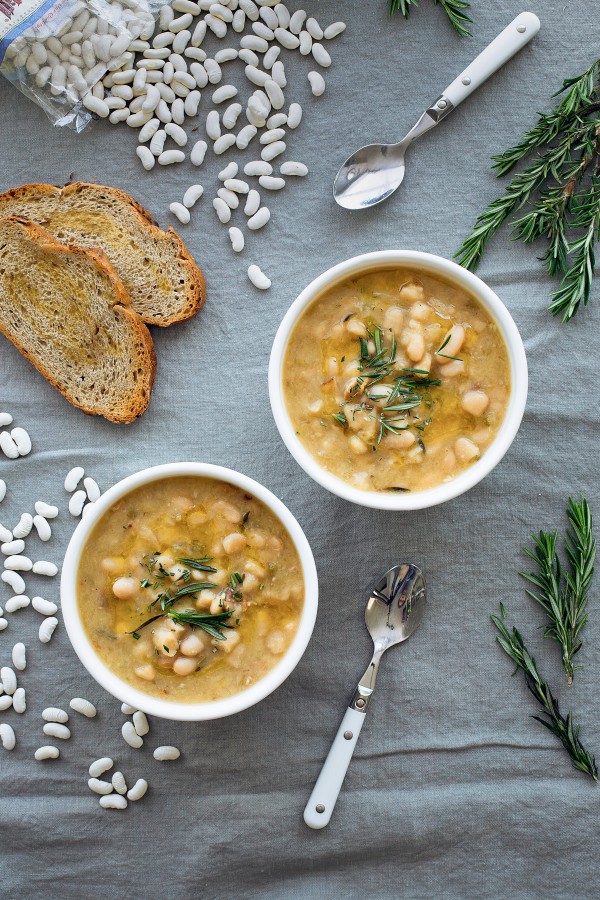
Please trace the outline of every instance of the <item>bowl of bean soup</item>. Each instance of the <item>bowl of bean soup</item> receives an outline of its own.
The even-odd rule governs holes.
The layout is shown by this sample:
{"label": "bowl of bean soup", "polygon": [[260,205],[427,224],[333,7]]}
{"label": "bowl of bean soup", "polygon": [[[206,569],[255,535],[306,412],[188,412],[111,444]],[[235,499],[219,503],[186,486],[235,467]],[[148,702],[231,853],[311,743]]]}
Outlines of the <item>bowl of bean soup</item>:
{"label": "bowl of bean soup", "polygon": [[440,504],[472,488],[499,463],[517,434],[527,399],[527,363],[522,340],[512,317],[498,296],[478,277],[447,259],[416,251],[378,251],[344,261],[315,279],[297,298],[282,321],[274,341],[269,368],[269,390],[272,409],[281,437],[298,463],[314,480],[335,494],[360,505],[393,510],[413,510]]}
{"label": "bowl of bean soup", "polygon": [[76,528],[66,553],[61,580],[62,609],[67,632],[77,654],[92,676],[115,697],[148,713],[170,719],[197,720],[218,718],[243,710],[267,696],[285,680],[303,655],[313,630],[318,602],[318,581],[312,552],[301,527],[283,503],[263,486],[244,475],[222,467],[200,463],[175,463],[154,467],[127,477],[103,494]]}

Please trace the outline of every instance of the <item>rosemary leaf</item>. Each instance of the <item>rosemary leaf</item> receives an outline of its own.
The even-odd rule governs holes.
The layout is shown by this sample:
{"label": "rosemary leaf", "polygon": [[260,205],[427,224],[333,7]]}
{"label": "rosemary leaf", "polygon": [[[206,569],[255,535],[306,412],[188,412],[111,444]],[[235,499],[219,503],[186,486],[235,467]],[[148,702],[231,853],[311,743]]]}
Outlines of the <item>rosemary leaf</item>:
{"label": "rosemary leaf", "polygon": [[524,672],[527,687],[541,706],[540,715],[532,716],[558,738],[569,755],[574,767],[588,775],[598,782],[598,772],[595,759],[583,746],[579,738],[579,727],[573,725],[571,712],[564,718],[560,712],[559,705],[546,682],[542,679],[538,671],[535,658],[530,655],[518,630],[513,626],[512,633],[508,630],[503,621],[505,613],[501,604],[502,619],[492,614],[491,619],[498,632],[496,639],[498,643],[515,664],[516,668]]}
{"label": "rosemary leaf", "polygon": [[[470,3],[465,0],[433,0],[435,5],[440,5],[444,10],[452,27],[462,36],[470,36],[471,33],[468,26],[473,23],[466,10],[470,10]],[[418,6],[418,0],[389,0],[390,6],[390,14],[400,12],[404,18],[407,18],[412,8]]]}

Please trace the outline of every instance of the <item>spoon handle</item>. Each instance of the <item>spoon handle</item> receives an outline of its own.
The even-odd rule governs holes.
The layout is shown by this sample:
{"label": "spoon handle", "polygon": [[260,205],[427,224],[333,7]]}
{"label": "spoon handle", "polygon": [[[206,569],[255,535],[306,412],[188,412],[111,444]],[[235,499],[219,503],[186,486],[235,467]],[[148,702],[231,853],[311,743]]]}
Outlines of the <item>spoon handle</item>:
{"label": "spoon handle", "polygon": [[365,713],[349,707],[346,711],[332,745],[304,811],[304,822],[313,829],[321,829],[329,823],[361,730],[365,719]]}
{"label": "spoon handle", "polygon": [[445,90],[442,97],[436,102],[437,109],[444,110],[448,108],[439,104],[447,101],[451,108],[456,107],[527,44],[540,31],[540,20],[533,12],[523,12],[510,23]]}

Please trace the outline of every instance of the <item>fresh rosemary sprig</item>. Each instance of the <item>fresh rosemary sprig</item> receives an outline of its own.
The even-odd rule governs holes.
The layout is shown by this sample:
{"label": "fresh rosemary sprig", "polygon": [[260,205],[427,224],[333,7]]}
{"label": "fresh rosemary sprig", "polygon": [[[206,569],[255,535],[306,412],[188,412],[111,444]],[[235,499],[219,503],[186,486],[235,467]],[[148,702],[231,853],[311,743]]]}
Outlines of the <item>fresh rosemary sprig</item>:
{"label": "fresh rosemary sprig", "polygon": [[455,256],[464,267],[475,271],[489,241],[503,223],[516,212],[524,208],[524,213],[512,221],[514,238],[530,243],[539,238],[546,238],[547,247],[542,259],[550,275],[560,278],[560,285],[553,294],[549,310],[566,322],[577,313],[581,303],[588,304],[595,266],[595,245],[600,232],[600,60],[596,60],[588,70],[578,77],[566,79],[557,94],[565,94],[551,112],[540,115],[537,124],[527,132],[518,144],[492,159],[498,177],[506,175],[522,160],[532,157],[530,164],[511,179],[503,196],[494,201],[477,217],[473,230]]}
{"label": "fresh rosemary sprig", "polygon": [[190,569],[211,573],[217,572],[216,568],[206,564],[213,559],[209,557],[197,559],[191,558],[177,558],[177,562],[178,562]]}
{"label": "fresh rosemary sprig", "polygon": [[571,528],[567,531],[564,546],[568,561],[568,571],[563,570],[556,549],[558,532],[540,532],[538,536],[532,535],[535,550],[524,549],[527,555],[537,563],[538,573],[520,573],[536,590],[527,590],[527,594],[544,608],[548,621],[544,628],[544,636],[553,639],[561,646],[562,662],[568,684],[572,683],[574,671],[582,666],[574,666],[574,657],[582,645],[580,634],[588,618],[586,610],[589,592],[594,572],[596,545],[593,533],[593,522],[588,503],[582,495],[579,504],[569,497],[567,515]]}
{"label": "fresh rosemary sprig", "polygon": [[[468,26],[473,23],[466,10],[470,10],[470,3],[465,0],[434,0],[434,4],[442,6],[453,28],[462,36],[472,36]],[[399,12],[406,18],[407,18],[412,8],[418,6],[418,0],[390,0],[390,15]]]}
{"label": "fresh rosemary sprig", "polygon": [[167,617],[180,624],[188,624],[193,628],[197,627],[204,631],[214,638],[220,640],[225,640],[222,629],[235,627],[226,621],[232,614],[232,610],[226,610],[218,614],[199,613],[192,609],[182,610],[167,609],[163,613],[153,616],[136,627],[136,629],[127,633],[132,635],[137,641],[140,637],[139,631],[161,618]]}
{"label": "fresh rosemary sprig", "polygon": [[535,659],[528,651],[520,633],[514,626],[510,633],[503,621],[505,617],[504,606],[500,604],[501,618],[492,614],[491,619],[499,633],[496,637],[497,642],[514,662],[517,668],[524,672],[527,687],[541,706],[541,715],[532,717],[553,733],[558,738],[569,755],[575,768],[589,775],[597,782],[598,772],[595,759],[583,746],[579,738],[579,727],[573,725],[571,711],[565,718],[561,715],[558,702],[551,692],[549,687],[539,674]]}

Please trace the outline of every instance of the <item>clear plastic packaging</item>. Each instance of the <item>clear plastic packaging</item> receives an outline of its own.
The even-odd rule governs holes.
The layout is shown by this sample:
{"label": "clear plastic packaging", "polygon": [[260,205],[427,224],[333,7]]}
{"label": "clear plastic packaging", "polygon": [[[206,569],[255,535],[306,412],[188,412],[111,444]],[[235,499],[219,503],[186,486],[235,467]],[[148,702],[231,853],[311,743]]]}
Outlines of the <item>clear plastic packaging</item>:
{"label": "clear plastic packaging", "polygon": [[89,123],[93,111],[104,115],[105,109],[95,101],[104,98],[104,89],[94,88],[109,71],[116,71],[133,62],[135,54],[128,49],[133,40],[149,40],[155,29],[155,16],[161,4],[156,0],[116,0],[110,3],[105,0],[0,0],[0,72],[27,96],[40,106],[56,126],[68,126],[79,132]]}

